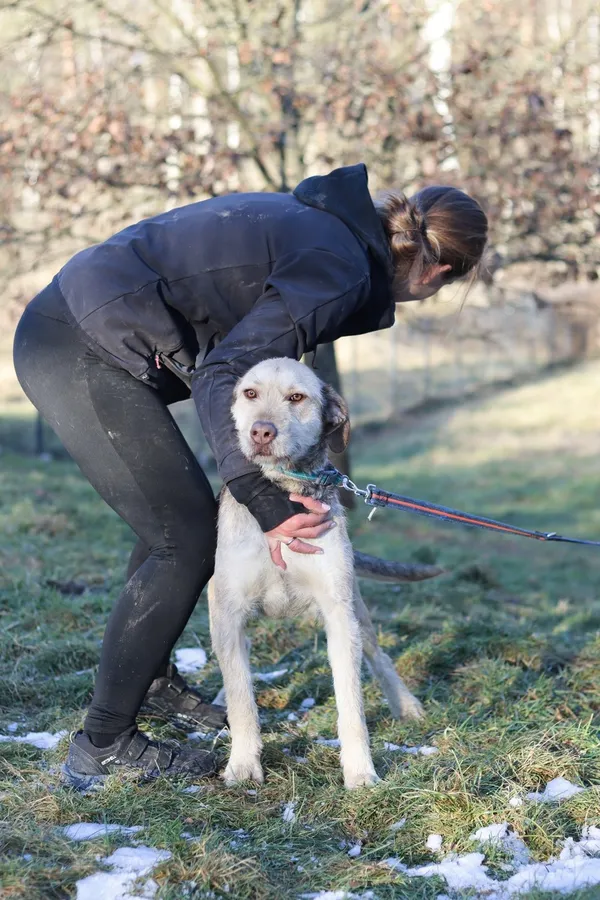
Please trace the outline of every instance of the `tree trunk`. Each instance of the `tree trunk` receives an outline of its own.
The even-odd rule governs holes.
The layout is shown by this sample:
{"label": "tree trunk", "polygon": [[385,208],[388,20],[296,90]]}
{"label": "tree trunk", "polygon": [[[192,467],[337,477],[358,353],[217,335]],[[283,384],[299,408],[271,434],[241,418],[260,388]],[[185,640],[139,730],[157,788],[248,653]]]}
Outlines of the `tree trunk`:
{"label": "tree trunk", "polygon": [[[342,394],[340,376],[337,368],[334,344],[321,344],[312,355],[310,362],[319,378],[333,387],[338,393]],[[347,449],[341,454],[330,453],[331,462],[342,472],[351,477],[349,453]],[[343,505],[348,509],[353,509],[355,505],[354,495],[344,490],[340,492],[340,498]]]}

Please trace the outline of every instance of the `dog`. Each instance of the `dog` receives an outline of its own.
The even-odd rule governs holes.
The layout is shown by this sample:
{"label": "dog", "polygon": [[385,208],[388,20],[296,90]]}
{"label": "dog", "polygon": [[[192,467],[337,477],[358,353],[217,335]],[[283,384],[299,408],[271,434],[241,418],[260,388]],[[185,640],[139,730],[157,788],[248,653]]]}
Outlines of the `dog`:
{"label": "dog", "polygon": [[360,592],[356,575],[388,581],[416,581],[439,574],[441,569],[431,566],[406,566],[354,552],[348,536],[344,513],[335,487],[320,487],[287,474],[290,470],[308,474],[324,469],[329,449],[339,454],[347,445],[350,433],[348,409],[342,398],[303,364],[285,357],[262,361],[246,373],[237,384],[231,411],[242,453],[285,492],[313,496],[328,503],[337,526],[313,541],[323,549],[323,555],[296,554],[281,544],[286,570],[273,564],[265,536],[247,508],[236,501],[225,486],[220,494],[215,571],[208,588],[211,640],[222,672],[232,744],[229,760],[222,777],[228,785],[251,779],[262,784],[261,742],[258,712],[254,696],[244,627],[251,615],[258,612],[277,617],[313,614],[324,623],[335,692],[344,784],[350,790],[378,782],[372,759],[362,701],[361,664],[363,649],[370,668],[379,681],[393,717],[421,717],[422,707],[397,674],[390,658],[380,649],[372,622]]}

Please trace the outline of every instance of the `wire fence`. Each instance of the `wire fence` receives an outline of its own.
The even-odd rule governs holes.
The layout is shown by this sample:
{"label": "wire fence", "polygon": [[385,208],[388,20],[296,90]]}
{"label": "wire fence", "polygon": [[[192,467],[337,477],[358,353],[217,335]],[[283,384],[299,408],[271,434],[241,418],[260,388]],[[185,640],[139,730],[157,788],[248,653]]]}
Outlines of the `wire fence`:
{"label": "wire fence", "polygon": [[[342,339],[336,342],[336,357],[344,395],[348,401],[354,426],[397,420],[407,411],[438,402],[457,402],[489,385],[523,380],[554,365],[576,360],[580,337],[576,330],[582,326],[563,315],[560,309],[550,306],[539,309],[531,295],[520,293],[496,303],[490,302],[489,294],[474,291],[462,309],[459,303],[424,303],[419,308],[402,310],[394,327],[386,331]],[[40,418],[23,417],[17,421],[1,423],[0,445],[24,453],[61,455],[61,448],[55,436]],[[211,453],[203,436],[192,401],[183,401],[170,409],[195,453],[205,466],[211,467]]]}
{"label": "wire fence", "polygon": [[355,424],[395,419],[408,410],[437,401],[457,401],[489,385],[523,379],[554,365],[574,360],[574,324],[552,308],[538,309],[530,298],[524,296],[502,305],[469,305],[446,316],[442,308],[433,306],[401,317],[390,331],[342,339],[336,344],[336,355],[346,395]]}

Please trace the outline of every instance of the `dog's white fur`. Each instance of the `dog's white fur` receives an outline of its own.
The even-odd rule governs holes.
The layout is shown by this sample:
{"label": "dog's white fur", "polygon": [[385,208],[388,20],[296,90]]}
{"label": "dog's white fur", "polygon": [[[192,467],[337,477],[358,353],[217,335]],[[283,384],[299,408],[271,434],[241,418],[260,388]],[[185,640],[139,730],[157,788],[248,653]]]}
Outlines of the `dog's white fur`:
{"label": "dog's white fur", "polygon": [[[281,546],[287,570],[276,567],[271,559],[267,542],[254,516],[225,489],[221,493],[215,573],[208,588],[212,642],[223,676],[232,743],[230,757],[223,776],[228,785],[247,779],[263,782],[259,718],[253,690],[245,632],[246,620],[255,612],[278,617],[311,613],[323,621],[334,682],[344,783],[350,789],[373,784],[378,780],[371,757],[361,690],[361,661],[363,648],[371,668],[380,682],[393,715],[420,716],[423,710],[394,670],[391,659],[381,650],[355,576],[353,552],[347,533],[344,514],[335,489],[320,494],[329,503],[337,526],[315,541],[324,551],[323,555],[302,555]],[[342,400],[305,365],[289,359],[271,359],[258,364],[243,377],[236,388],[232,412],[243,454],[262,466],[264,474],[288,492],[316,493],[313,489],[280,473],[276,467],[314,469],[324,464],[326,457],[326,436],[347,435],[347,412]],[[258,455],[250,430],[257,420],[275,424],[278,433],[270,446],[272,456]],[[302,401],[289,399],[302,394]],[[250,389],[256,396],[245,394]]]}

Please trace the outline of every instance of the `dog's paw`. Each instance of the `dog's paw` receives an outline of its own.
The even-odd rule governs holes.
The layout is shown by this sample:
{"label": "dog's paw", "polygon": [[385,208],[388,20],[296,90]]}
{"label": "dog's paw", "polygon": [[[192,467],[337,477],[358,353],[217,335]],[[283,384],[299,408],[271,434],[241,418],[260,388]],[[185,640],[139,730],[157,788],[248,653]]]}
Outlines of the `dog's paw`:
{"label": "dog's paw", "polygon": [[229,787],[245,781],[251,780],[260,784],[264,783],[264,774],[259,758],[251,758],[235,760],[231,759],[221,777]]}
{"label": "dog's paw", "polygon": [[420,719],[425,716],[425,712],[419,700],[410,693],[406,688],[403,687],[392,692],[387,692],[388,707],[391,717],[397,720],[402,719]]}
{"label": "dog's paw", "polygon": [[421,703],[416,697],[411,695],[407,696],[403,696],[400,705],[400,718],[407,719],[421,719],[425,717],[425,711]]}
{"label": "dog's paw", "polygon": [[368,787],[377,784],[380,780],[374,770],[360,773],[344,773],[344,784],[346,789],[353,790],[363,787]]}

